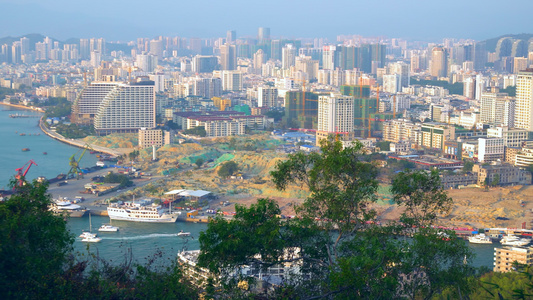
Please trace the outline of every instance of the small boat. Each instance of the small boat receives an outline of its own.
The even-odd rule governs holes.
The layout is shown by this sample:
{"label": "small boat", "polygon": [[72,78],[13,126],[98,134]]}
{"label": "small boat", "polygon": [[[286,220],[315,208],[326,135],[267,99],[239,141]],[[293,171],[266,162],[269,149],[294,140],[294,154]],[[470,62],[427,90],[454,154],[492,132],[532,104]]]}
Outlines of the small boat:
{"label": "small boat", "polygon": [[25,152],[30,151],[30,148],[22,148],[22,151]]}
{"label": "small boat", "polygon": [[47,152],[43,152],[43,155],[47,155]]}
{"label": "small boat", "polygon": [[183,232],[183,230],[182,230],[176,235],[181,236],[187,237],[190,236],[190,232]]}
{"label": "small boat", "polygon": [[119,228],[111,225],[107,225],[105,224],[101,226],[98,230],[98,231],[103,232],[116,232],[120,229]]}
{"label": "small boat", "polygon": [[92,229],[91,216],[91,214],[89,214],[89,219],[90,227],[89,232],[85,232],[80,235],[81,238],[82,236],[82,242],[88,242],[93,243],[100,242],[101,240],[101,238],[97,237],[97,234],[93,234],[91,233]]}
{"label": "small boat", "polygon": [[83,238],[92,237],[96,237],[97,235],[97,234],[85,231],[81,233],[79,237],[83,239]]}
{"label": "small boat", "polygon": [[102,239],[96,236],[88,236],[84,238],[83,237],[82,242],[89,242],[93,243],[100,242]]}
{"label": "small boat", "polygon": [[524,246],[530,243],[531,241],[531,239],[525,238],[520,238],[516,236],[512,235],[508,235],[504,237],[503,237],[501,241],[499,242],[503,245],[510,246]]}
{"label": "small boat", "polygon": [[25,136],[27,134],[23,133],[18,134],[21,136]]}
{"label": "small boat", "polygon": [[468,238],[468,239],[470,243],[479,244],[492,244],[492,242],[491,238],[482,233],[479,234],[475,235]]}

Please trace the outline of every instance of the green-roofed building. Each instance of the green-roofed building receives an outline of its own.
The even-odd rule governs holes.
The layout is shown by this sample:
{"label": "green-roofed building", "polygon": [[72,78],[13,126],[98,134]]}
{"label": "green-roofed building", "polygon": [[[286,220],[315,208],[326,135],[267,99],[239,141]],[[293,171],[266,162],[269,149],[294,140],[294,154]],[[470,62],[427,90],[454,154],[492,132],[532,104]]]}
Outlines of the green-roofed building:
{"label": "green-roofed building", "polygon": [[248,116],[251,115],[251,110],[249,106],[249,105],[244,104],[242,105],[235,105],[233,108],[234,111],[243,112]]}

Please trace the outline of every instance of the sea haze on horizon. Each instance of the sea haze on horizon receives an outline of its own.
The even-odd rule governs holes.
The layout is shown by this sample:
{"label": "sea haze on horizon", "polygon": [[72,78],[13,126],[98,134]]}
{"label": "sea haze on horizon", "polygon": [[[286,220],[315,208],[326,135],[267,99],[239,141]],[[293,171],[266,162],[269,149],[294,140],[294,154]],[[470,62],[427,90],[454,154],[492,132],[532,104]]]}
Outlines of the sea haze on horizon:
{"label": "sea haze on horizon", "polygon": [[393,0],[369,1],[336,0],[325,2],[316,0],[300,1],[275,0],[259,2],[239,0],[217,1],[151,1],[131,0],[127,2],[97,0],[80,2],[63,0],[0,0],[0,6],[4,13],[0,19],[0,36],[18,36],[30,33],[39,33],[63,40],[73,37],[103,37],[109,40],[132,40],[139,37],[174,36],[207,38],[214,37],[224,37],[227,30],[237,30],[237,37],[256,37],[258,27],[270,27],[272,37],[295,38],[327,37],[332,43],[337,35],[385,36],[415,40],[437,41],[443,38],[465,38],[481,40],[507,34],[527,32],[533,26],[529,13],[533,8],[533,0],[516,0],[502,7],[501,2],[492,0],[449,1]]}

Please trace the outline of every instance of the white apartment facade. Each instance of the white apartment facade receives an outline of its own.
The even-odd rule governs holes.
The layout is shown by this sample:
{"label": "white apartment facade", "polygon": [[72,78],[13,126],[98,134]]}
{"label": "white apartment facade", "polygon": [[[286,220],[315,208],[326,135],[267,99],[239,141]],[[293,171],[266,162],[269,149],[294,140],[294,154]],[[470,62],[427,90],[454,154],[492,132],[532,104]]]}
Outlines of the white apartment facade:
{"label": "white apartment facade", "polygon": [[503,161],[504,155],[504,140],[500,138],[480,138],[478,141],[478,161],[483,163],[496,161],[498,160]]}
{"label": "white apartment facade", "polygon": [[141,128],[154,128],[156,125],[156,109],[154,83],[150,81],[137,80],[136,82],[124,83],[117,84],[103,99],[94,118],[94,126],[95,130],[98,135],[104,135],[116,132],[136,132]]}
{"label": "white apartment facade", "polygon": [[515,122],[515,127],[518,128],[525,129],[529,131],[533,131],[533,70],[529,69],[526,71],[520,72],[517,77],[516,86],[516,99]]}
{"label": "white apartment facade", "polygon": [[341,135],[343,140],[349,140],[353,138],[354,128],[354,97],[331,93],[329,96],[319,96],[318,103],[318,116],[317,139],[317,145],[320,145],[320,140],[327,138],[330,135],[334,135],[338,134]]}

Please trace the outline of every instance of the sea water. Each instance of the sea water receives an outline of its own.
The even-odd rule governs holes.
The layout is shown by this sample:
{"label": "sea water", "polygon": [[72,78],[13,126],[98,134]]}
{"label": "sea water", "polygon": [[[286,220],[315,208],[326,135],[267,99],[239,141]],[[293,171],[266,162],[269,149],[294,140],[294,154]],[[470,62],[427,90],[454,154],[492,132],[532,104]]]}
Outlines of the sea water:
{"label": "sea water", "polygon": [[[23,167],[32,159],[38,165],[32,165],[26,176],[27,179],[32,180],[40,176],[44,176],[51,179],[61,173],[66,173],[70,170],[69,159],[73,154],[78,160],[83,149],[64,144],[45,135],[38,126],[39,118],[35,117],[25,118],[10,118],[9,115],[14,114],[37,116],[41,116],[43,114],[33,111],[16,109],[9,106],[0,105],[0,189],[8,189],[9,181],[13,178],[16,173],[15,169]],[[87,151],[80,162],[82,168],[95,166],[97,160],[96,156],[91,154]],[[23,148],[29,148],[29,151],[22,151]]]}

